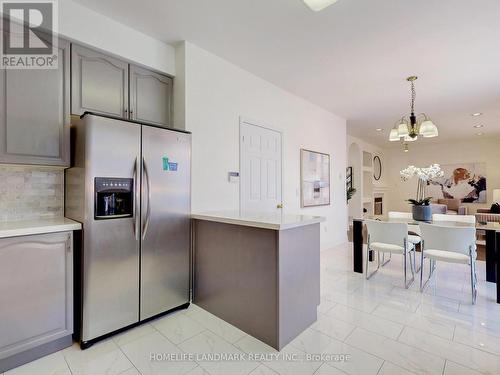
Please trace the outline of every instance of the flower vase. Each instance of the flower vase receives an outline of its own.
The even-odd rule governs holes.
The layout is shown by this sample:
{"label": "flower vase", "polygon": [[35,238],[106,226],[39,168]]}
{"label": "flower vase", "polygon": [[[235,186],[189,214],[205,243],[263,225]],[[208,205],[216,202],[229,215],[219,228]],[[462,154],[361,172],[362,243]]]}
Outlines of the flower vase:
{"label": "flower vase", "polygon": [[432,210],[430,205],[413,205],[412,207],[412,211],[413,219],[417,221],[431,221],[432,219]]}

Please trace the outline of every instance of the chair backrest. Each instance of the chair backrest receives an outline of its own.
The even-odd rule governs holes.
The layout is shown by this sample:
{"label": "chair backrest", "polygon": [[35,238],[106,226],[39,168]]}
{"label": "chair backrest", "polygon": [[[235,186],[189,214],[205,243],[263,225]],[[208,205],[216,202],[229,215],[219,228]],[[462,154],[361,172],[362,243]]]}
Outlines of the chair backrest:
{"label": "chair backrest", "polygon": [[435,224],[420,223],[421,236],[424,244],[424,250],[430,250],[428,249],[456,252],[469,255],[469,250],[471,246],[474,246],[476,239],[476,231],[475,227],[455,227],[435,225]]}
{"label": "chair backrest", "polygon": [[452,215],[434,214],[433,217],[433,221],[440,222],[457,222],[474,224],[476,223],[476,219],[475,215]]}
{"label": "chair backrest", "polygon": [[411,212],[401,212],[392,211],[388,212],[388,217],[392,219],[412,219],[413,217]]}
{"label": "chair backrest", "polygon": [[405,223],[396,223],[386,222],[374,220],[365,220],[369,237],[370,237],[370,243],[378,242],[380,243],[396,245],[404,247],[404,242],[408,240],[408,225]]}

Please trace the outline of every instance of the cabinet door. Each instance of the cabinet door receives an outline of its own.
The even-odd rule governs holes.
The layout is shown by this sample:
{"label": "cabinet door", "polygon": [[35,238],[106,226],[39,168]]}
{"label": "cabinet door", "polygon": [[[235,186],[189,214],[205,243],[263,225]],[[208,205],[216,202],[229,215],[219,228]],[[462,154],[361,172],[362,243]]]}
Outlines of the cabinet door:
{"label": "cabinet door", "polygon": [[0,239],[0,359],[6,358],[18,353],[72,334],[73,330],[73,272],[72,231],[51,234],[27,236]]}
{"label": "cabinet door", "polygon": [[101,53],[72,44],[72,93],[71,98],[72,104],[71,113],[75,115],[81,115],[87,111],[124,118],[128,118],[128,63]]}
{"label": "cabinet door", "polygon": [[172,87],[173,80],[169,77],[135,66],[130,65],[130,115],[132,119],[142,122],[152,123],[167,126],[171,125]]}
{"label": "cabinet door", "polygon": [[10,69],[0,70],[0,163],[33,164],[65,166],[69,166],[69,152],[70,142],[69,138],[70,116],[69,112],[70,86],[69,76],[70,68],[70,54],[69,43],[63,39],[58,41],[58,69]]}

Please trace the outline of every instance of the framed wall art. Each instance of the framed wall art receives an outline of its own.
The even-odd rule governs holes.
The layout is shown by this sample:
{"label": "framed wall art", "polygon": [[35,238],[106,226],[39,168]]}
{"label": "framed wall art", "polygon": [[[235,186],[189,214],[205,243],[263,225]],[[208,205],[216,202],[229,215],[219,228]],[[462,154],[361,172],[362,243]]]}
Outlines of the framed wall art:
{"label": "framed wall art", "polygon": [[308,207],[330,205],[330,155],[324,153],[303,149],[300,150],[301,165],[300,169],[301,173],[301,207]]}

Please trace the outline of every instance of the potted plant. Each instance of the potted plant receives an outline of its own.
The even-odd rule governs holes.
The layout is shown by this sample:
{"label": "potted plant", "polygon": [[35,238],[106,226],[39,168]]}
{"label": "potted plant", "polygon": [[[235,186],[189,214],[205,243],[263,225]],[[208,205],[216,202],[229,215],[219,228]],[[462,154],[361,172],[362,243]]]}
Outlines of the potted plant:
{"label": "potted plant", "polygon": [[399,173],[404,181],[406,181],[414,177],[418,178],[416,198],[407,200],[412,206],[413,219],[420,221],[428,221],[432,220],[432,212],[430,204],[432,197],[426,197],[426,189],[429,180],[434,178],[443,177],[444,173],[438,164],[433,164],[426,168],[419,168],[414,166],[410,166]]}

